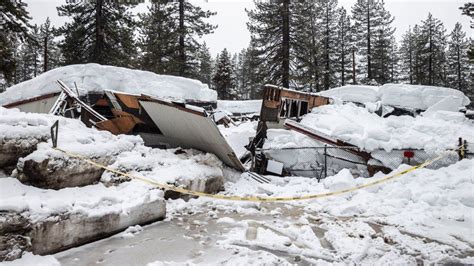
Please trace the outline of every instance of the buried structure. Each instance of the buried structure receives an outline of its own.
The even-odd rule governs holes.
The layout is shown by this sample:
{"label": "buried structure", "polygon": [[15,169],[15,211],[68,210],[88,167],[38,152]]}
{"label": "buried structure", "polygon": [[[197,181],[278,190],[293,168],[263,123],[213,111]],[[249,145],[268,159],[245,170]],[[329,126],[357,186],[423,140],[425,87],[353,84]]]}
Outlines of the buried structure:
{"label": "buried structure", "polygon": [[[29,114],[0,108],[2,131],[9,134],[1,137],[0,161],[5,177],[0,178],[2,194],[6,199],[0,204],[1,260],[18,258],[24,250],[40,254],[47,254],[102,238],[136,224],[145,224],[164,218],[166,209],[163,191],[126,178],[94,169],[51,148],[49,133],[50,126],[59,119],[60,134],[58,146],[63,149],[124,172],[136,172],[159,183],[166,183],[208,193],[217,193],[223,186],[224,164],[238,171],[249,169],[261,174],[302,175],[324,177],[341,168],[357,170],[363,175],[380,170],[392,170],[405,161],[405,148],[413,153],[407,163],[416,164],[415,156],[429,150],[431,142],[444,144],[431,149],[435,153],[442,149],[456,148],[458,134],[470,140],[474,140],[472,128],[456,113],[435,112],[417,117],[381,117],[367,108],[351,104],[341,104],[328,97],[294,91],[270,85],[264,87],[264,95],[257,132],[247,147],[248,155],[238,159],[233,149],[205,108],[213,102],[195,98],[193,103],[151,95],[144,92],[118,90],[112,85],[105,89],[84,93],[58,78],[55,91],[46,90],[44,95],[7,103],[7,107],[29,112],[49,113],[49,115]],[[270,178],[252,174],[253,178],[259,182],[269,182]],[[392,152],[397,156],[395,161],[385,160]],[[448,132],[442,133],[438,127],[453,128]],[[448,123],[450,119],[457,121],[457,126]],[[47,245],[40,245],[47,240],[52,242]],[[434,139],[433,134],[441,135],[439,139]],[[209,152],[203,154],[192,149]],[[18,131],[24,134],[13,137]],[[184,150],[175,147],[192,148]]]}

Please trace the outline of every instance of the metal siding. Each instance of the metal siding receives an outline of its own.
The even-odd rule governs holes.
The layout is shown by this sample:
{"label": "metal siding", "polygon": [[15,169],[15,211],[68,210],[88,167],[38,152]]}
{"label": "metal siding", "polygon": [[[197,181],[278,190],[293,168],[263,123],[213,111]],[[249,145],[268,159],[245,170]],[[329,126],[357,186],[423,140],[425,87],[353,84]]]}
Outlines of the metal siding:
{"label": "metal siding", "polygon": [[221,159],[227,165],[239,170],[245,170],[232,149],[224,138],[211,118],[184,110],[181,110],[175,107],[150,101],[139,101],[145,110],[150,116],[153,121],[160,129],[165,137],[169,138],[171,143],[175,143],[182,148],[193,148],[212,153]]}

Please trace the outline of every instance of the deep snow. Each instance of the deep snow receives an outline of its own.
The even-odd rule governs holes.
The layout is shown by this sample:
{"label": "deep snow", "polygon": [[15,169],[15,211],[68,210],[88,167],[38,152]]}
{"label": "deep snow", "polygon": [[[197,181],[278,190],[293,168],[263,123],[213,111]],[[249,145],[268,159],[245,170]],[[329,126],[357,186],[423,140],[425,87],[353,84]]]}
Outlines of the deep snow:
{"label": "deep snow", "polygon": [[339,99],[343,101],[363,103],[363,104],[372,103],[379,103],[383,105],[393,106],[414,109],[425,110],[446,98],[451,98],[451,108],[455,111],[462,107],[469,105],[470,101],[468,97],[458,90],[442,87],[419,85],[397,84],[385,84],[379,87],[375,86],[348,85],[331,89],[326,91],[320,92],[320,95]]}
{"label": "deep snow", "polygon": [[97,64],[80,64],[61,67],[51,70],[36,77],[30,80],[20,83],[8,88],[5,92],[0,93],[0,105],[4,105],[10,103],[46,94],[60,91],[59,86],[55,83],[58,79],[62,80],[65,84],[74,90],[76,83],[81,95],[89,91],[113,90],[133,94],[144,94],[160,98],[164,98],[172,100],[184,100],[217,101],[217,92],[209,89],[207,85],[197,80],[175,76],[165,75],[159,75],[151,72]]}

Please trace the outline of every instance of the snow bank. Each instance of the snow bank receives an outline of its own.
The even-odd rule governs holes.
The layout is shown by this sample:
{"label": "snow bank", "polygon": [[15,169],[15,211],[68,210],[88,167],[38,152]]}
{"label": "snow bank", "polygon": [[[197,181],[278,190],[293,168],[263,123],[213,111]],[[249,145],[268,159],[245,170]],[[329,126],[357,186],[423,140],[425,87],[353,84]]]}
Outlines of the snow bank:
{"label": "snow bank", "polygon": [[261,106],[262,104],[262,100],[249,100],[241,101],[223,100],[219,100],[217,103],[217,110],[225,111],[229,112],[233,114],[243,114],[260,113]]}
{"label": "snow bank", "polygon": [[[38,136],[46,138],[50,138],[50,128],[55,122],[59,120],[58,147],[74,153],[78,153],[87,157],[99,157],[115,155],[122,151],[131,149],[137,145],[142,145],[143,141],[140,137],[128,135],[114,135],[107,131],[100,131],[96,129],[86,127],[80,120],[66,118],[59,116],[44,114],[25,113],[21,112],[16,109],[7,109],[0,106],[0,138],[6,139],[25,138],[38,138]],[[38,149],[27,157],[27,159],[32,159],[38,162],[49,157],[64,157],[62,153],[53,149],[50,141],[38,144]]]}
{"label": "snow bank", "polygon": [[158,189],[154,189],[149,185],[140,181],[136,181],[126,182],[116,186],[107,187],[100,183],[93,185],[82,187],[67,188],[56,190],[42,189],[30,186],[24,185],[14,178],[0,178],[0,211],[11,211],[21,213],[25,212],[29,213],[28,217],[34,222],[56,214],[69,213],[80,213],[89,216],[101,216],[112,213],[126,213],[128,209],[150,202],[163,198],[163,192]]}
{"label": "snow bank", "polygon": [[474,141],[474,125],[464,117],[462,113],[455,112],[439,111],[424,115],[414,118],[410,116],[391,116],[384,118],[370,112],[366,109],[350,103],[349,104],[333,105],[328,105],[313,109],[312,113],[308,114],[302,119],[301,124],[315,129],[321,132],[348,142],[370,151],[378,149],[383,149],[389,151],[396,149],[410,148],[415,149],[424,149],[428,151],[437,151],[452,148],[456,148],[459,136],[469,141]]}
{"label": "snow bank", "polygon": [[385,84],[379,87],[373,86],[366,86],[350,85],[334,88],[320,93],[321,95],[340,99],[344,101],[363,103],[374,103],[379,102],[383,105],[393,106],[411,109],[425,110],[441,101],[445,101],[446,98],[450,98],[449,102],[444,102],[444,110],[456,111],[460,108],[468,105],[470,101],[468,97],[464,95],[461,91],[449,88],[423,85],[393,84]]}
{"label": "snow bank", "polygon": [[9,88],[4,92],[0,94],[0,105],[4,105],[13,102],[60,91],[59,86],[55,83],[58,78],[71,88],[75,88],[74,82],[80,90],[81,94],[90,91],[112,90],[134,94],[145,94],[161,98],[165,98],[173,100],[217,101],[217,94],[214,90],[210,90],[208,86],[196,80],[176,76],[164,75],[160,75],[146,71],[134,70],[125,68],[95,64],[79,64],[66,66],[54,69],[40,75],[32,79],[15,85]]}
{"label": "snow bank", "polygon": [[[167,183],[179,186],[184,186],[189,189],[200,191],[217,192],[221,187],[217,187],[217,191],[209,187],[212,179],[218,179],[219,186],[223,186],[223,180],[222,163],[215,155],[208,153],[203,153],[191,150],[187,150],[183,153],[176,154],[171,150],[152,149],[148,147],[138,146],[131,151],[121,153],[117,158],[116,162],[109,167],[115,168],[125,172],[150,179],[163,184]],[[102,177],[102,182],[109,182],[115,178],[114,174],[107,172]]]}

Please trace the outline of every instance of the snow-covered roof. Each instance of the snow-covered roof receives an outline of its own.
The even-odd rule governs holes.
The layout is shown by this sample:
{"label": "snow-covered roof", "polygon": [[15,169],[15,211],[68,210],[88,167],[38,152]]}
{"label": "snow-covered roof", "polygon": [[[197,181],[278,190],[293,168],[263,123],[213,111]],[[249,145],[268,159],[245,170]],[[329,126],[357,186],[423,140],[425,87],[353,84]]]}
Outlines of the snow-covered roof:
{"label": "snow-covered roof", "polygon": [[442,100],[449,98],[453,109],[457,109],[461,107],[467,106],[470,102],[469,98],[465,95],[461,91],[449,88],[421,85],[395,84],[386,84],[379,87],[375,86],[370,86],[350,85],[334,88],[320,93],[320,95],[333,98],[337,98],[346,101],[364,103],[374,103],[379,102],[384,105],[395,106],[405,108],[425,110]]}
{"label": "snow-covered roof", "polygon": [[82,92],[112,90],[128,93],[137,94],[144,94],[160,98],[164,98],[177,100],[217,101],[217,95],[216,91],[209,89],[207,85],[197,80],[175,76],[165,75],[159,75],[151,72],[96,64],[80,64],[66,66],[54,69],[40,75],[32,79],[15,85],[9,88],[4,92],[0,94],[0,105],[5,105],[10,103],[60,91],[59,87],[55,82],[59,79],[71,88],[75,88],[74,82]]}
{"label": "snow-covered roof", "polygon": [[369,151],[380,149],[384,149],[388,151],[395,149],[411,148],[416,149],[424,149],[428,151],[436,151],[453,148],[456,148],[459,136],[460,137],[474,143],[474,126],[461,112],[439,111],[424,112],[422,115],[416,117],[406,116],[390,116],[386,118],[381,117],[374,113],[369,112],[366,108],[359,107],[352,103],[344,104],[327,105],[314,108],[311,113],[304,116],[301,122],[305,126],[316,129],[323,133],[351,143]]}

